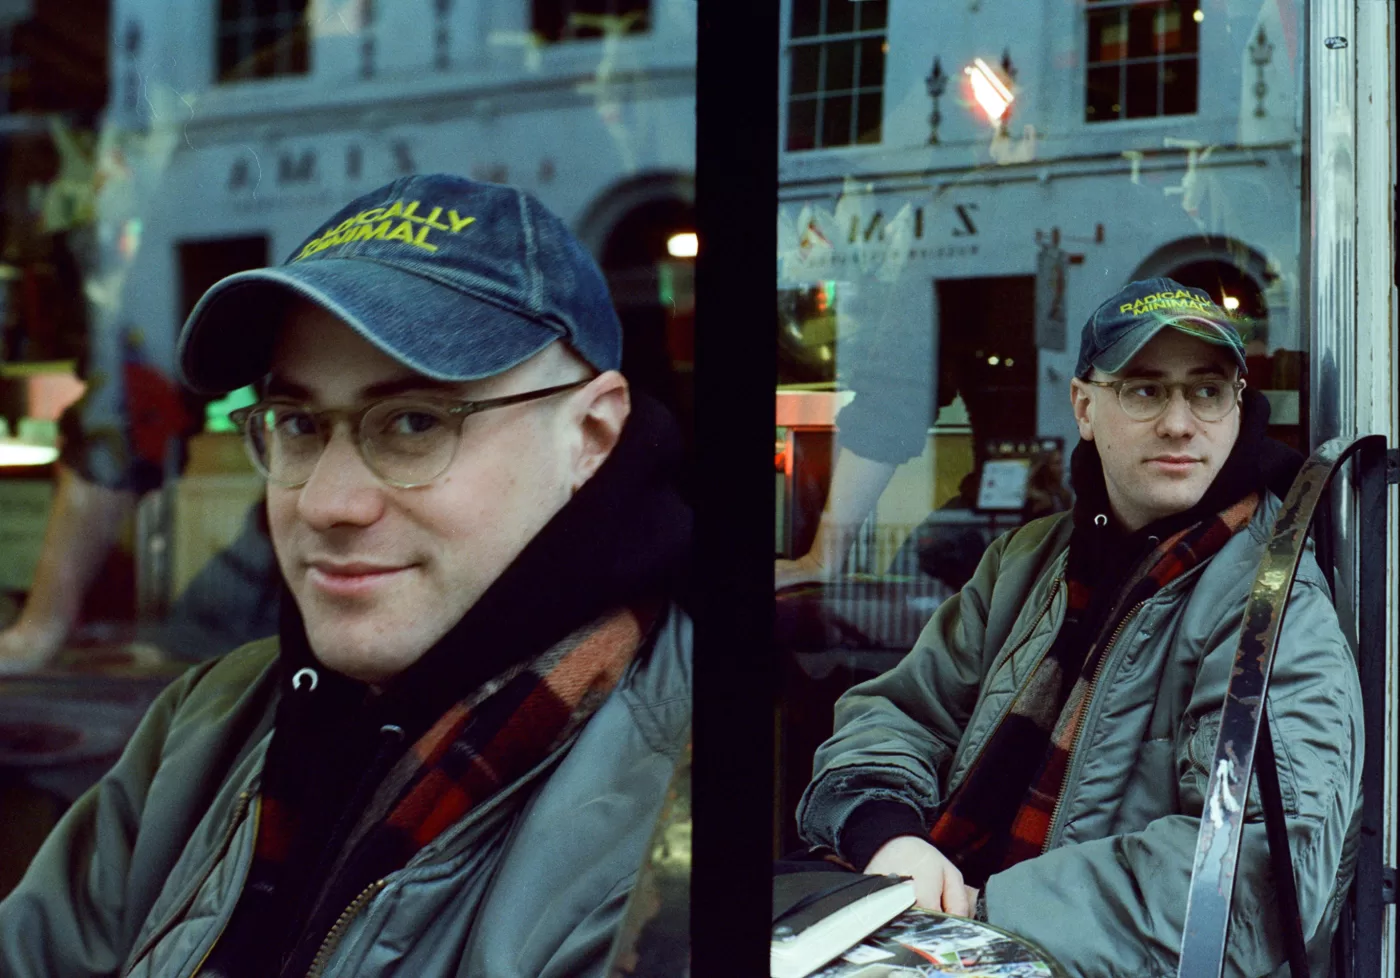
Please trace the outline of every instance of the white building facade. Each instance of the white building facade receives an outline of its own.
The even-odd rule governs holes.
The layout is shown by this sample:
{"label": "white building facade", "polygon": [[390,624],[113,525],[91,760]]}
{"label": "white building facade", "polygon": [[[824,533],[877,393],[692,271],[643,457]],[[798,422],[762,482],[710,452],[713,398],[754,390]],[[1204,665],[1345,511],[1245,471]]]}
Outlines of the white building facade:
{"label": "white building facade", "polygon": [[408,172],[448,172],[525,187],[568,222],[606,266],[611,234],[640,208],[666,211],[675,225],[685,223],[693,197],[695,16],[691,0],[227,0],[195,4],[176,0],[115,0],[112,13],[112,92],[101,164],[108,177],[98,195],[103,271],[90,291],[104,311],[94,343],[111,343],[122,330],[137,329],[153,361],[169,362],[182,315],[213,280],[250,265],[279,262],[326,217],[358,195]]}
{"label": "white building facade", "polygon": [[[943,348],[955,342],[1006,360],[995,332],[1003,327],[1021,339],[1010,344],[1033,362],[1023,435],[1077,440],[1068,397],[1082,323],[1099,303],[1132,279],[1168,274],[1202,285],[1259,322],[1250,350],[1273,376],[1252,378],[1272,393],[1275,424],[1301,425],[1297,359],[1308,347],[1301,309],[1303,134],[1304,11],[1300,0],[1164,0],[1156,3],[1044,0],[861,0],[859,21],[844,20],[835,0],[787,0],[784,5],[783,149],[780,167],[780,289],[806,289],[824,280],[878,290],[885,308],[932,335],[930,373],[936,376]],[[1024,286],[1026,322],[1000,322],[973,344],[959,335],[957,303],[957,283],[996,279],[998,288]],[[992,76],[1012,98],[1009,113],[993,123],[969,72]]]}

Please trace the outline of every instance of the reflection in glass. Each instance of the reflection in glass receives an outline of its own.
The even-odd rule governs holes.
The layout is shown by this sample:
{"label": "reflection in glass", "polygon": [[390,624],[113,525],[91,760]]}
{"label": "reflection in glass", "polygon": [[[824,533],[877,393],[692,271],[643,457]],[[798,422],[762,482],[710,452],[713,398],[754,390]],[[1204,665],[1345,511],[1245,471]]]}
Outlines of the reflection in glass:
{"label": "reflection in glass", "polygon": [[[1302,5],[1260,0],[1219,9],[1191,0],[876,5],[868,0],[785,0],[778,219],[775,566],[780,650],[785,666],[781,850],[798,844],[787,819],[810,772],[812,751],[830,729],[830,704],[846,686],[888,667],[910,648],[932,611],[965,583],[990,541],[1018,524],[1071,507],[1070,457],[1079,439],[1068,396],[1081,326],[1095,306],[1130,281],[1164,275],[1203,289],[1232,314],[1247,345],[1248,383],[1271,403],[1270,437],[1300,447],[1307,431],[1307,340],[1300,306]],[[1011,97],[993,105],[972,83],[979,64]]]}

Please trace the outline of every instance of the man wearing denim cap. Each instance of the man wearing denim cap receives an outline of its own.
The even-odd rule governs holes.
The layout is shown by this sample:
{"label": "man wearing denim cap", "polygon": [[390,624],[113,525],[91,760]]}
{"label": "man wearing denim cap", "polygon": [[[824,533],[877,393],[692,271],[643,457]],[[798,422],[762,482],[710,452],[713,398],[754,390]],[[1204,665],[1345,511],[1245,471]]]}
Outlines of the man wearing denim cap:
{"label": "man wearing denim cap", "polygon": [[[837,704],[834,736],[820,749],[798,816],[803,837],[866,872],[913,875],[921,905],[991,921],[1044,945],[1074,975],[1114,976],[1175,974],[1203,797],[1246,600],[1280,503],[1302,459],[1266,436],[1269,402],[1244,384],[1243,344],[1231,318],[1201,290],[1161,278],[1129,284],[1095,311],[1084,327],[1071,400],[1082,439],[1072,455],[1073,511],[1031,522],[994,542],[964,590],[940,606],[911,653],[889,673],[851,689]],[[1320,570],[1310,553],[1304,557],[1285,619],[1268,697],[1310,969],[1322,975],[1354,863],[1362,751],[1358,678]],[[1272,975],[1285,961],[1260,810],[1252,794],[1235,889],[1227,974]]]}
{"label": "man wearing denim cap", "polygon": [[671,422],[620,376],[620,328],[599,270],[563,224],[525,191],[448,176],[411,176],[356,199],[318,229],[279,266],[235,275],[216,284],[194,309],[181,337],[180,367],[192,388],[215,393],[257,382],[261,400],[238,415],[252,459],[268,481],[268,519],[285,586],[279,634],[189,672],[162,695],[111,772],[64,817],[0,912],[0,974],[173,976],[376,975],[566,976],[600,974],[690,724],[690,624],[675,602],[687,564],[690,515],[669,480],[679,450]]}

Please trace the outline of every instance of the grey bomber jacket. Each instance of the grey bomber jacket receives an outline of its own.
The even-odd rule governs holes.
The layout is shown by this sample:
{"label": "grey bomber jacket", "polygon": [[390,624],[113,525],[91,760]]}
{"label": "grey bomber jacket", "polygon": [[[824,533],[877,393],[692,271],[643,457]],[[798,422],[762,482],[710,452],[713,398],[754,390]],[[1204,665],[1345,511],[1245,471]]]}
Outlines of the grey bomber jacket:
{"label": "grey bomber jacket", "polygon": [[[691,713],[691,625],[684,613],[672,606],[613,692],[571,743],[456,823],[356,903],[328,938],[312,973],[361,978],[558,978],[600,975],[688,730]],[[17,889],[0,904],[0,975],[4,978],[72,978],[115,975],[136,978],[183,978],[195,974],[231,913],[249,867],[258,816],[258,783],[278,696],[273,679],[277,640],[268,638],[189,671],[161,694],[114,768],[70,809],[42,847]]]}
{"label": "grey bomber jacket", "polygon": [[[1267,495],[1251,523],[1210,560],[1174,582],[1133,611],[1106,659],[1072,759],[1045,853],[992,876],[984,889],[988,920],[1039,942],[1076,975],[1163,978],[1176,975],[1189,879],[1223,696],[1232,665],[1245,604],[1280,502]],[[813,778],[798,807],[799,830],[808,842],[840,849],[843,824],[859,804],[876,799],[901,801],[917,811],[927,827],[969,768],[1061,626],[1066,600],[1062,577],[1072,524],[1067,513],[1029,523],[992,544],[966,588],[939,607],[910,653],[890,672],[850,689],[837,704],[834,735],[816,753]],[[1306,553],[1288,606],[1267,700],[1312,972],[1321,975],[1354,863],[1363,751],[1361,699],[1356,669],[1316,559]],[[1285,972],[1258,792],[1252,785],[1234,897],[1226,975],[1255,977]]]}

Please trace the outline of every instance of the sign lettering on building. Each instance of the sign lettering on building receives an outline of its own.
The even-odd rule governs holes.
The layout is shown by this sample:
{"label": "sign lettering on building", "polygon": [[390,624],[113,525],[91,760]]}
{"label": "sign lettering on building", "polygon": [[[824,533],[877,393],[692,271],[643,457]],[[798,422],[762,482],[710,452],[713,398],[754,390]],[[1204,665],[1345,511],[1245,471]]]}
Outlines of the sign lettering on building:
{"label": "sign lettering on building", "polygon": [[284,152],[279,155],[278,166],[278,181],[279,185],[311,183],[316,179],[316,150],[308,149],[302,151],[298,157],[289,152]]}

